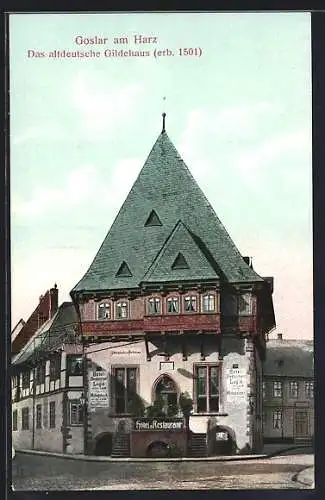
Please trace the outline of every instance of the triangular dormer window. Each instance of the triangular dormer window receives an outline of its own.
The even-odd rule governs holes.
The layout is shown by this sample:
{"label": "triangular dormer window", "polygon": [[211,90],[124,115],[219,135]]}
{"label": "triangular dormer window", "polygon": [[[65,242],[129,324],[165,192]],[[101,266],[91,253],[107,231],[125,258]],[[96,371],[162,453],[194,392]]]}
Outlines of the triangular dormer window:
{"label": "triangular dormer window", "polygon": [[162,226],[162,224],[155,210],[152,210],[145,224],[145,226]]}
{"label": "triangular dormer window", "polygon": [[189,269],[189,266],[185,258],[181,252],[179,252],[177,256],[172,265],[172,269]]}
{"label": "triangular dormer window", "polygon": [[123,261],[118,270],[116,274],[116,277],[131,277],[132,275],[132,274],[129,267],[125,261]]}

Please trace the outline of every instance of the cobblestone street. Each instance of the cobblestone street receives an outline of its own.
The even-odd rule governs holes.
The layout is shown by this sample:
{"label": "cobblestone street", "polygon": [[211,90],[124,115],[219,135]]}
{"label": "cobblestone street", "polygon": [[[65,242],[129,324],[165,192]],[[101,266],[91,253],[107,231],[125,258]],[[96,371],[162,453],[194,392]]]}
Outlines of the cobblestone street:
{"label": "cobblestone street", "polygon": [[224,462],[209,461],[201,462],[148,462],[144,463],[128,462],[90,462],[53,457],[17,453],[16,457],[13,463],[13,485],[15,490],[89,490],[192,489],[239,489],[248,488],[265,489],[270,488],[293,489],[307,489],[313,486],[291,480],[293,476],[314,463],[314,455],[306,454],[281,456],[264,459]]}

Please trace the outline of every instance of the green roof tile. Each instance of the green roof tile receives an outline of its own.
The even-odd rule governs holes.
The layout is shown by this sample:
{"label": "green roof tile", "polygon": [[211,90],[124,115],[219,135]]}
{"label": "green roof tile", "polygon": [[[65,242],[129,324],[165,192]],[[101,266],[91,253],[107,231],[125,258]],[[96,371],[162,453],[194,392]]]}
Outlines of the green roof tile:
{"label": "green roof tile", "polygon": [[[127,197],[94,259],[85,275],[71,292],[82,291],[113,290],[135,288],[141,283],[156,257],[179,220],[184,223],[201,249],[218,267],[220,278],[227,281],[239,283],[263,281],[261,277],[245,262],[228,234],[166,133],[163,131],[159,136]],[[116,277],[116,272],[123,260],[127,263],[132,273],[130,277]],[[159,215],[161,226],[145,226],[148,218],[153,210]]]}

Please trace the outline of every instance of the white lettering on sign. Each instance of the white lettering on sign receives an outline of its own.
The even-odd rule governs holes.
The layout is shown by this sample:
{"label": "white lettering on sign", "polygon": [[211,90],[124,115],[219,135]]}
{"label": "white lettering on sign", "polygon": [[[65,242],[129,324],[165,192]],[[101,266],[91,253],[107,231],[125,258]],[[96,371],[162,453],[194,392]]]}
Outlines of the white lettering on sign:
{"label": "white lettering on sign", "polygon": [[246,370],[238,368],[234,369],[235,368],[231,368],[226,370],[227,376],[227,400],[230,402],[241,402],[245,400],[247,392],[247,385]]}
{"label": "white lettering on sign", "polygon": [[106,372],[93,372],[89,380],[89,404],[91,408],[95,407],[102,408],[107,408],[109,405],[108,380]]}

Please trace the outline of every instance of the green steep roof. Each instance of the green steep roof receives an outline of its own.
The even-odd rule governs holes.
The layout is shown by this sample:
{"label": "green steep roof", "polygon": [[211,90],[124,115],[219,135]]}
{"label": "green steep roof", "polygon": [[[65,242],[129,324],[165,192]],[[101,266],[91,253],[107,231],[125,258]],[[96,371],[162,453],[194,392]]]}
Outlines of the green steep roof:
{"label": "green steep roof", "polygon": [[[203,280],[219,280],[219,276],[213,268],[204,254],[197,244],[188,230],[183,223],[179,221],[158,254],[152,265],[142,280],[145,283],[155,283],[167,281],[186,280],[192,281]],[[177,265],[177,259],[181,254],[180,265]]]}
{"label": "green steep roof", "polygon": [[[230,282],[243,283],[263,281],[261,277],[245,262],[228,234],[166,133],[164,130],[157,139],[145,163],[86,274],[73,289],[72,293],[78,291],[114,290],[135,288],[143,281],[144,277],[179,220],[185,224],[197,244],[217,269],[221,279]],[[145,225],[153,209],[159,218],[161,225]],[[130,270],[131,276],[118,276],[118,270],[124,261]],[[170,274],[171,280],[174,275],[171,270]]]}

